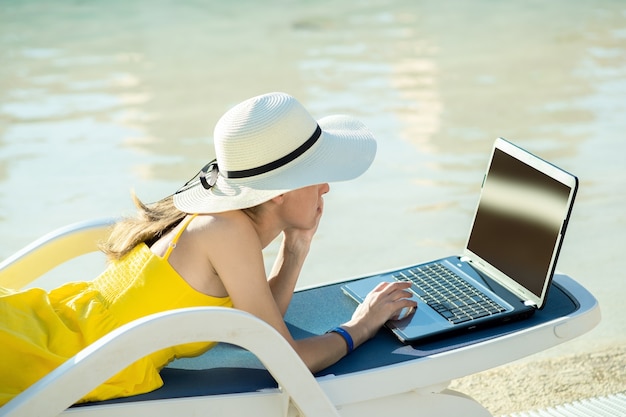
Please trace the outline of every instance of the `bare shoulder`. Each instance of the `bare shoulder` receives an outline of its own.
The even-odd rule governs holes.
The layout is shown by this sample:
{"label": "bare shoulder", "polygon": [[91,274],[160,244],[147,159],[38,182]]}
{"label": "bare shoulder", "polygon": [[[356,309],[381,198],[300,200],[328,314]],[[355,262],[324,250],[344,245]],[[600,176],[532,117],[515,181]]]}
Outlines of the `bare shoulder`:
{"label": "bare shoulder", "polygon": [[225,263],[240,263],[239,260],[243,258],[248,259],[258,256],[262,256],[262,246],[254,226],[247,215],[240,211],[230,211],[228,212],[198,216],[188,227],[188,239],[198,250],[202,251],[216,271]]}
{"label": "bare shoulder", "polygon": [[240,259],[253,259],[260,254],[258,237],[248,218],[244,213],[232,211],[224,213],[205,215],[198,215],[187,227],[180,237],[175,249],[171,254],[168,260],[174,269],[195,289],[208,295],[220,297],[226,296],[228,292],[224,285],[223,280],[224,275],[228,275],[234,266],[242,264]]}

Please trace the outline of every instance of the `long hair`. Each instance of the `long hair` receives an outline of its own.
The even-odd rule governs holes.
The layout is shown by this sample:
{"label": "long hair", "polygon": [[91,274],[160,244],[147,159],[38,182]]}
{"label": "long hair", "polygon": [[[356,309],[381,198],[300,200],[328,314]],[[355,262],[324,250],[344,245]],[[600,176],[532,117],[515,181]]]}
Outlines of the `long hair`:
{"label": "long hair", "polygon": [[109,260],[118,260],[122,258],[143,241],[146,245],[150,246],[162,236],[166,234],[180,223],[187,214],[177,209],[174,205],[172,196],[163,199],[155,203],[147,205],[140,201],[138,197],[132,192],[131,196],[137,209],[137,214],[133,217],[126,217],[115,223],[107,240],[100,245],[100,250],[106,255]]}

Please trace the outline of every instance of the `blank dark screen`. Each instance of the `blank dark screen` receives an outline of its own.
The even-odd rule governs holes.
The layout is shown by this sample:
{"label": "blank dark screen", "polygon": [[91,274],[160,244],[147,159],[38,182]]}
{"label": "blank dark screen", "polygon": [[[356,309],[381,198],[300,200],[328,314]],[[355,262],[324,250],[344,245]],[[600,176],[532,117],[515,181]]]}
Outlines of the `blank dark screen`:
{"label": "blank dark screen", "polygon": [[480,201],[468,244],[468,249],[540,297],[561,228],[567,213],[570,188],[536,169],[499,150],[495,150],[490,169],[484,183]]}

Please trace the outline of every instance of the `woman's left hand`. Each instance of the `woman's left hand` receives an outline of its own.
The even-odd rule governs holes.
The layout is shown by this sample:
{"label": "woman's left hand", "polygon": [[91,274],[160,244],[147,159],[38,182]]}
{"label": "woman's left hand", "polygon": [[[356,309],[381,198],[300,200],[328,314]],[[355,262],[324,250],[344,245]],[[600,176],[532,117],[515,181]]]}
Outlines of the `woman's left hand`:
{"label": "woman's left hand", "polygon": [[320,202],[314,219],[313,226],[308,228],[291,227],[287,228],[283,231],[284,243],[284,250],[294,253],[303,254],[301,253],[307,254],[308,252],[313,238],[318,229],[323,212],[324,206],[324,200],[320,198]]}

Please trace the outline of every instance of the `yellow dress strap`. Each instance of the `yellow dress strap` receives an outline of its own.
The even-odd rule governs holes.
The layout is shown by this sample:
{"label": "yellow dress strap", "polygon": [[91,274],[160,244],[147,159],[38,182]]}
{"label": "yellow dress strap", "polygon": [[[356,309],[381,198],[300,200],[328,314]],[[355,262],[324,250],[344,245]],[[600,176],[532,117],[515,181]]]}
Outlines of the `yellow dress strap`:
{"label": "yellow dress strap", "polygon": [[165,254],[164,255],[164,259],[168,259],[172,251],[176,246],[177,242],[182,234],[189,224],[197,215],[197,213],[195,213],[188,218],[183,225],[176,234],[168,246],[168,247]]}

